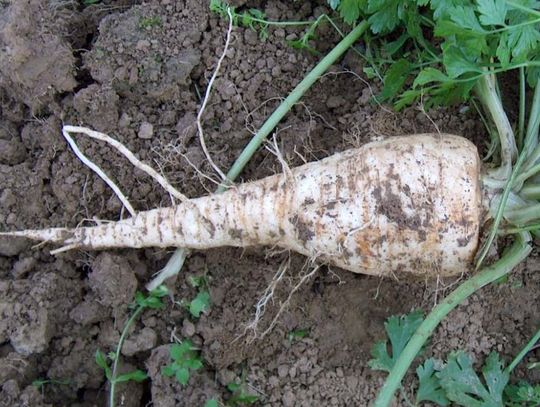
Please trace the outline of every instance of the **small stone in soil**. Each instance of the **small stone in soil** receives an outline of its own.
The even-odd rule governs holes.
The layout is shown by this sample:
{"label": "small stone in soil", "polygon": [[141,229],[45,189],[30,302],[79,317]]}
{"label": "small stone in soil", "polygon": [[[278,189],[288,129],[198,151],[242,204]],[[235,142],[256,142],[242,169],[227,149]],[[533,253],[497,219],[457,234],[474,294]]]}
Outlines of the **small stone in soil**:
{"label": "small stone in soil", "polygon": [[294,406],[296,398],[295,397],[293,392],[289,390],[283,396],[282,401],[284,406],[286,407],[290,407]]}
{"label": "small stone in soil", "polygon": [[0,239],[0,256],[4,256],[8,257],[17,255],[21,252],[29,247],[31,243],[28,240],[21,237],[12,237],[2,236]]}
{"label": "small stone in soil", "polygon": [[32,270],[36,263],[35,259],[31,257],[27,257],[29,258],[24,258],[16,261],[12,268],[11,273],[15,279],[19,279],[23,278]]}
{"label": "small stone in soil", "polygon": [[187,337],[192,337],[195,333],[195,327],[193,323],[186,319],[184,319],[183,324],[182,331],[181,329],[182,335],[183,335]]}
{"label": "small stone in soil", "polygon": [[153,329],[145,327],[140,332],[133,335],[125,341],[124,345],[122,349],[122,354],[126,356],[132,356],[139,352],[148,350],[152,349],[156,346],[157,342],[157,334]]}
{"label": "small stone in soil", "polygon": [[287,376],[288,372],[289,369],[288,369],[287,365],[280,365],[278,368],[278,375],[280,378],[284,378]]}
{"label": "small stone in soil", "polygon": [[16,165],[22,163],[26,159],[27,153],[26,149],[22,142],[16,139],[12,139],[10,140],[0,140],[0,164],[11,165]]}
{"label": "small stone in soil", "polygon": [[143,122],[140,127],[138,134],[138,137],[144,139],[150,139],[152,138],[154,133],[153,126],[153,125],[147,122]]}

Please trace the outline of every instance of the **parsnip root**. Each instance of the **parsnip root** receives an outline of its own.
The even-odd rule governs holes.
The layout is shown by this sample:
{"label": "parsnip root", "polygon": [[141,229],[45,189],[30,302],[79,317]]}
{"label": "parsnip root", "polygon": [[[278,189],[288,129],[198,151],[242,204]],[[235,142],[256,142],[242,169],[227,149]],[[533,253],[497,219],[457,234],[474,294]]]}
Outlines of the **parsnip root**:
{"label": "parsnip root", "polygon": [[65,245],[69,248],[101,249],[129,247],[181,247],[203,249],[224,246],[276,245],[357,273],[400,276],[405,273],[424,276],[441,276],[459,275],[468,269],[476,253],[483,212],[481,199],[480,162],[476,147],[460,136],[423,134],[393,138],[365,145],[292,170],[292,176],[275,175],[258,181],[241,185],[224,193],[191,200],[174,207],[156,209],[140,213],[132,218],[99,226],[74,229],[64,228],[1,233],[8,236],[21,236]]}

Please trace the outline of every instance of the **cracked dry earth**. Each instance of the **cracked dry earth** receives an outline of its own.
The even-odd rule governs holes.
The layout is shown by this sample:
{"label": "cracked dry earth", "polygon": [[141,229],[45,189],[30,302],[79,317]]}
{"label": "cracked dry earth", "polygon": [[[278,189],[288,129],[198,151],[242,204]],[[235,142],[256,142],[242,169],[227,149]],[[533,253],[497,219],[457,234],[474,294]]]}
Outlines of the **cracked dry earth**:
{"label": "cracked dry earth", "polygon": [[[0,0],[0,230],[75,225],[92,218],[116,220],[125,215],[118,199],[95,174],[78,161],[59,132],[64,122],[106,132],[123,143],[142,160],[157,167],[182,192],[193,198],[214,189],[213,183],[201,174],[213,174],[198,142],[194,123],[203,93],[224,45],[227,22],[209,13],[207,1],[191,0],[103,1],[87,6],[81,1]],[[148,381],[119,384],[117,400],[121,406],[202,406],[210,397],[225,402],[231,397],[226,384],[244,377],[248,392],[258,396],[257,406],[368,406],[385,378],[367,367],[371,346],[384,335],[383,321],[389,316],[420,308],[428,311],[447,291],[435,282],[382,280],[324,267],[297,292],[269,335],[249,342],[239,336],[253,317],[255,304],[283,261],[290,261],[289,270],[260,324],[267,328],[306,264],[303,256],[257,249],[242,250],[225,248],[192,253],[165,300],[165,309],[145,311],[131,330],[121,355],[123,372],[138,368],[148,372]],[[52,257],[49,246],[32,247],[27,241],[1,239],[0,244],[0,406],[105,406],[109,386],[94,359],[95,350],[113,351],[130,311],[128,307],[135,295],[167,261],[172,251],[156,250],[75,251]],[[325,74],[280,124],[275,140],[287,164],[295,166],[359,144],[393,135],[434,131],[433,122],[444,132],[463,134],[482,147],[483,127],[473,113],[454,110],[430,112],[430,117],[413,108],[397,113],[369,102],[379,84],[362,76],[362,61],[351,51]],[[204,117],[206,142],[218,167],[228,168],[263,121],[318,60],[317,56],[287,46],[303,32],[297,28],[270,28],[264,40],[251,29],[234,28],[233,38]],[[503,283],[482,290],[459,307],[440,325],[424,354],[441,357],[458,348],[468,350],[479,364],[494,349],[509,359],[540,324],[540,263],[536,252]],[[88,156],[116,180],[138,211],[171,204],[168,194],[106,145],[79,137],[77,141]],[[188,338],[200,349],[204,364],[185,387],[160,373],[168,362],[172,333],[181,339]],[[272,20],[306,20],[329,11],[325,1],[235,1],[236,6],[260,8]],[[242,174],[243,182],[282,171],[280,162],[269,150],[260,148]],[[194,276],[206,276],[212,304],[208,312],[195,320],[181,303],[197,296],[189,278]],[[338,41],[337,35],[325,25],[313,45],[322,55]],[[412,373],[404,382],[405,393],[414,390]],[[39,388],[31,384],[39,378],[52,381]],[[538,371],[529,374],[530,381],[539,381]],[[399,395],[393,405],[406,405]]]}

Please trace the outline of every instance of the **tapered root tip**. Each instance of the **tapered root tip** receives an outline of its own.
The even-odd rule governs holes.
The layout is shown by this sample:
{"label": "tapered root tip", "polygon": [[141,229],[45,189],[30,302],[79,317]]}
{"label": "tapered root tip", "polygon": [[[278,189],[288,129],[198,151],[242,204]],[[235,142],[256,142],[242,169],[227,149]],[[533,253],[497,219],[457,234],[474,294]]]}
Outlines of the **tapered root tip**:
{"label": "tapered root tip", "polygon": [[34,230],[28,230],[8,232],[0,232],[0,238],[7,238],[11,237],[16,238],[24,238],[39,241],[46,243],[58,243],[67,245],[66,247],[55,250],[56,253],[77,247],[74,241],[74,234],[73,230],[62,228],[50,228],[52,229]]}

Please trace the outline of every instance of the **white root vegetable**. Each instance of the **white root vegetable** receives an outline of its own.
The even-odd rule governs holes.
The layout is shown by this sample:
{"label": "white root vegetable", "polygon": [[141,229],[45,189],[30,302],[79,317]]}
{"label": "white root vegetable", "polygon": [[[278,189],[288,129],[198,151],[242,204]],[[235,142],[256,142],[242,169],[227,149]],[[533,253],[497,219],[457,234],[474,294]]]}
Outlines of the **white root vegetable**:
{"label": "white root vegetable", "polygon": [[275,245],[357,273],[401,276],[405,273],[422,276],[447,276],[459,274],[468,270],[477,250],[480,226],[484,216],[480,177],[480,162],[476,147],[463,137],[448,135],[420,134],[411,136],[394,137],[385,141],[371,143],[292,170],[292,176],[276,175],[255,182],[243,184],[224,193],[191,200],[174,207],[149,210],[129,219],[97,226],[72,229],[60,228],[1,233],[8,236],[19,236],[66,245],[63,249],[81,248],[90,249],[160,247],[184,247],[194,249],[205,249],[223,246]]}

